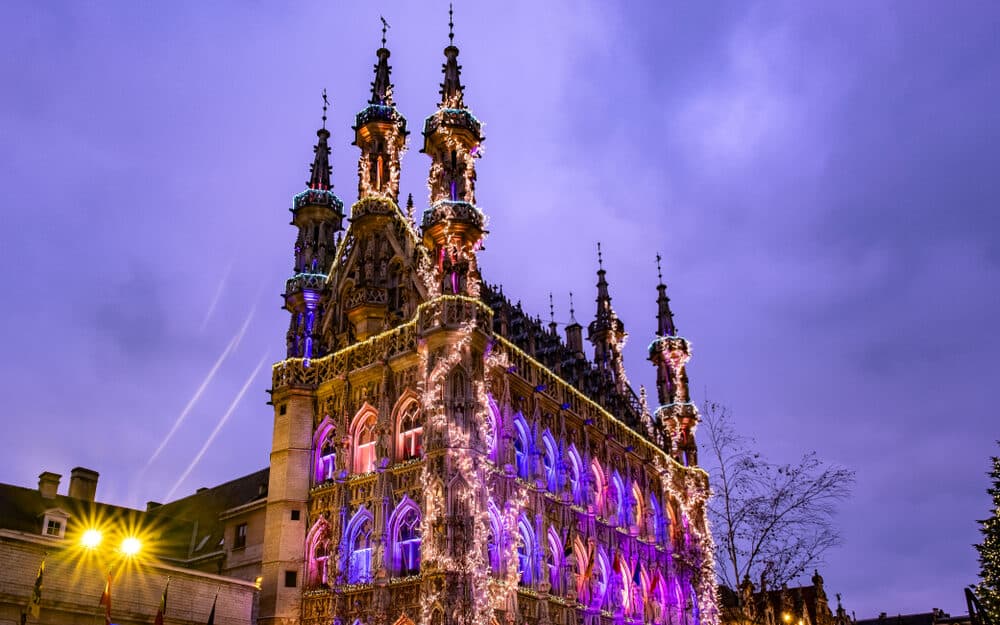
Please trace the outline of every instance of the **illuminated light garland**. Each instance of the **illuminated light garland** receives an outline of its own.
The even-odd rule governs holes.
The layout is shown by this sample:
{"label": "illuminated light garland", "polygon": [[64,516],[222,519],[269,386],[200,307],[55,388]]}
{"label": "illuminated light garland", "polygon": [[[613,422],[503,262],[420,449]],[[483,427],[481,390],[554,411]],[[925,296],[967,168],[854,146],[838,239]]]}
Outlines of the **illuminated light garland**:
{"label": "illuminated light garland", "polygon": [[398,194],[400,174],[400,162],[402,157],[408,149],[408,140],[407,135],[401,133],[399,124],[392,123],[383,138],[386,146],[388,161],[384,166],[389,167],[389,178],[384,189],[374,188],[371,183],[371,164],[369,159],[371,155],[363,150],[358,163],[359,189],[359,198],[373,197],[382,197],[394,200]]}

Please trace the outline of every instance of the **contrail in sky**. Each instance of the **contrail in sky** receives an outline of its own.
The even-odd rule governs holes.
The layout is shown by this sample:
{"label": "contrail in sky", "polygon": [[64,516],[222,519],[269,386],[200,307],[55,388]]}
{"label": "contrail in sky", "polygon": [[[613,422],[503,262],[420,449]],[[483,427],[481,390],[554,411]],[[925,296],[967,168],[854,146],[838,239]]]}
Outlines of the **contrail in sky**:
{"label": "contrail in sky", "polygon": [[240,402],[266,361],[267,355],[265,352],[258,364],[246,381],[235,398],[221,418],[212,432],[188,467],[173,486],[167,494],[164,501],[170,501],[176,491],[181,485],[204,455],[209,447]]}
{"label": "contrail in sky", "polygon": [[226,283],[230,274],[233,265],[232,261],[227,267],[218,285],[214,295],[205,314],[199,331],[203,333],[220,299]]}
{"label": "contrail in sky", "polygon": [[225,360],[241,341],[255,313],[256,304],[254,304],[242,326],[230,341],[192,397],[177,418],[168,433],[146,463],[143,472],[152,464],[168,443],[204,392]]}

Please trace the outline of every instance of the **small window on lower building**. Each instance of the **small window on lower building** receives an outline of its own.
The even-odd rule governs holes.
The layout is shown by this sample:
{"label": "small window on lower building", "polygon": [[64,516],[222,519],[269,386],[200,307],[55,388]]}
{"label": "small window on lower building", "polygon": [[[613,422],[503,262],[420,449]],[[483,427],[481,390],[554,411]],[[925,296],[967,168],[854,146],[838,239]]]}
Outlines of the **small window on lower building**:
{"label": "small window on lower building", "polygon": [[291,520],[296,521],[300,520],[300,510],[294,509],[296,510],[291,510],[290,516]]}
{"label": "small window on lower building", "polygon": [[241,523],[236,528],[233,548],[236,549],[244,548],[246,546],[247,530],[247,523]]}
{"label": "small window on lower building", "polygon": [[279,414],[281,415],[285,415],[287,411],[287,404],[283,404],[285,403],[279,405]]}
{"label": "small window on lower building", "polygon": [[285,571],[285,587],[297,587],[297,571]]}
{"label": "small window on lower building", "polygon": [[46,535],[53,536],[62,536],[62,524],[59,520],[48,519],[47,522],[45,531]]}

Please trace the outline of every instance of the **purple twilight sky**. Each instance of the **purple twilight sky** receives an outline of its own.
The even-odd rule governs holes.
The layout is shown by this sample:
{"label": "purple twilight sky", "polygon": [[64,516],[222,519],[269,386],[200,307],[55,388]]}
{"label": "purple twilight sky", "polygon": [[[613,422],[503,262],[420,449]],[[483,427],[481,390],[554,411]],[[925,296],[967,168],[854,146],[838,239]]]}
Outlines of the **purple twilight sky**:
{"label": "purple twilight sky", "polygon": [[[483,273],[531,311],[548,317],[548,291],[555,291],[557,320],[568,320],[567,292],[575,291],[577,316],[584,324],[594,314],[595,242],[601,240],[616,308],[631,334],[626,356],[632,381],[652,386],[654,373],[643,353],[654,330],[655,254],[661,252],[679,329],[693,341],[692,388],[732,407],[741,428],[774,460],[790,460],[807,450],[857,471],[856,491],[839,516],[845,539],[822,567],[827,583],[859,617],[940,608],[962,612],[961,588],[975,579],[976,520],[988,512],[986,469],[1000,432],[987,390],[997,385],[999,295],[1000,7],[990,2],[577,3],[458,3],[455,18],[467,102],[486,124],[486,157],[479,162],[478,200],[492,220]],[[283,357],[286,318],[279,297],[293,257],[288,205],[307,179],[324,86],[331,95],[335,189],[348,205],[355,199],[356,152],[348,128],[367,97],[382,13],[389,21],[396,101],[414,130],[435,107],[447,29],[446,2],[7,3],[0,4],[0,184],[4,191],[0,273],[7,295],[0,319],[6,449],[0,481],[31,486],[41,471],[86,466],[101,472],[99,498],[131,506],[178,496],[258,469],[268,462],[272,412],[266,404],[270,363]],[[414,135],[403,163],[403,191],[426,203],[427,160]]]}

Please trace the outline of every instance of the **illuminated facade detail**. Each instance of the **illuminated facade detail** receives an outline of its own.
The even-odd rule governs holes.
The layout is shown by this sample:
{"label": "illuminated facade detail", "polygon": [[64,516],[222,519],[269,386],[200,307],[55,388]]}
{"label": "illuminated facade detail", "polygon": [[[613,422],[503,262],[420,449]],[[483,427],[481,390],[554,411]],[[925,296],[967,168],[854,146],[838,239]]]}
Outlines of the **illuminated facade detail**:
{"label": "illuminated facade detail", "polygon": [[[482,124],[466,107],[456,46],[447,46],[438,110],[423,122],[423,152],[430,156],[429,203],[418,221],[398,207],[399,154],[405,146],[405,122],[392,101],[387,48],[379,48],[372,99],[357,117],[355,144],[360,148],[359,197],[328,265],[321,254],[314,308],[287,306],[294,315],[316,311],[310,328],[311,352],[297,348],[274,367],[272,403],[276,406],[271,492],[292,493],[270,505],[268,531],[292,539],[301,531],[300,552],[282,554],[266,540],[261,622],[289,624],[546,625],[714,625],[717,620],[711,537],[705,516],[708,477],[697,465],[694,431],[698,418],[688,395],[685,368],[691,346],[662,318],[649,356],[657,368],[660,405],[652,414],[628,383],[621,358],[626,328],[613,309],[603,259],[599,258],[596,317],[587,329],[595,357],[585,357],[581,325],[572,319],[564,339],[482,280],[478,257],[486,231],[486,217],[475,204],[476,161],[482,154]],[[301,530],[277,513],[298,496],[308,513]],[[278,572],[302,569],[303,586],[282,595]],[[661,300],[660,318],[670,313]]]}

